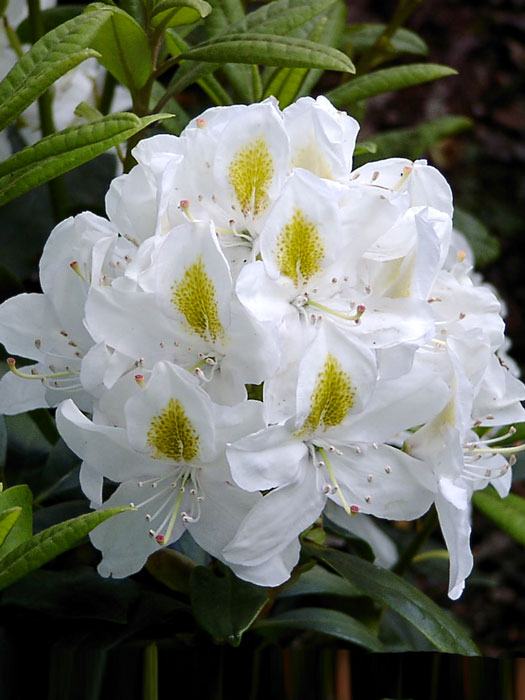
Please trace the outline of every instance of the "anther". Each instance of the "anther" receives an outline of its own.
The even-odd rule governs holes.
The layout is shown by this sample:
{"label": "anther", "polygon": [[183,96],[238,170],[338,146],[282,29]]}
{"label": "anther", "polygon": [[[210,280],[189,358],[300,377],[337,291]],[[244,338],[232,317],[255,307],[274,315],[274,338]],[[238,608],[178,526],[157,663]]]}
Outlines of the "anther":
{"label": "anther", "polygon": [[159,534],[155,536],[155,540],[159,545],[163,545],[165,542],[165,536],[161,534]]}
{"label": "anther", "polygon": [[206,120],[202,117],[198,117],[196,120],[196,126],[199,128],[203,128],[205,127],[207,123]]}
{"label": "anther", "polygon": [[350,508],[350,513],[353,515],[357,515],[359,512],[359,506],[355,505],[351,505]]}
{"label": "anther", "polygon": [[86,281],[84,275],[83,276],[79,263],[75,260],[71,262],[70,261],[69,265],[72,270],[83,280]]}
{"label": "anther", "polygon": [[458,250],[456,257],[458,262],[463,263],[466,258],[466,251],[461,249],[462,250]]}
{"label": "anther", "polygon": [[145,381],[144,375],[140,374],[136,374],[134,377],[134,379],[137,384],[137,385],[142,386],[144,385]]}

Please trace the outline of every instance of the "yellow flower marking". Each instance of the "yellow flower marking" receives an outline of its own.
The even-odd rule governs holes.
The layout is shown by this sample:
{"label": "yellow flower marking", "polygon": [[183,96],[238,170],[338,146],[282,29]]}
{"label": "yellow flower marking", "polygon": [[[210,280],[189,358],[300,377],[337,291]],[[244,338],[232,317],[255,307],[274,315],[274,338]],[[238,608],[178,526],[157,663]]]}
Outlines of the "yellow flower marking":
{"label": "yellow flower marking", "polygon": [[324,430],[341,424],[354,404],[355,392],[349,376],[343,369],[335,356],[328,353],[324,366],[317,379],[311,399],[310,411],[297,435],[301,436],[315,431],[320,428]]}
{"label": "yellow flower marking", "polygon": [[237,199],[244,216],[250,212],[255,216],[261,213],[268,205],[268,189],[274,173],[273,159],[264,138],[258,138],[250,142],[236,153],[229,166],[229,181],[234,190]]}
{"label": "yellow flower marking", "polygon": [[322,263],[325,251],[324,246],[316,225],[305,217],[301,211],[297,209],[290,220],[282,229],[277,240],[277,260],[280,272],[292,279],[295,285],[308,281],[311,277],[322,269]]}
{"label": "yellow flower marking", "polygon": [[152,419],[147,436],[147,443],[154,449],[154,458],[167,458],[176,462],[189,462],[197,456],[199,451],[199,437],[180,402],[176,399],[170,399],[165,409]]}
{"label": "yellow flower marking", "polygon": [[189,327],[198,335],[206,340],[215,341],[224,335],[224,330],[220,320],[215,287],[206,270],[203,259],[199,257],[195,263],[188,267],[179,283],[173,285],[171,299],[173,304],[184,317]]}

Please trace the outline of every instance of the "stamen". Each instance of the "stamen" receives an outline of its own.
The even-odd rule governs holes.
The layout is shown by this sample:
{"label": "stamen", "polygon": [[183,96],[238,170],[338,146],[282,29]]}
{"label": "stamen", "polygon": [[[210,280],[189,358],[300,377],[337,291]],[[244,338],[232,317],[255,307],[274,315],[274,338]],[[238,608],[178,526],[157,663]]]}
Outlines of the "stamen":
{"label": "stamen", "polygon": [[87,282],[87,281],[82,272],[79,264],[78,261],[74,260],[74,261],[70,262],[69,266],[83,281]]}
{"label": "stamen", "polygon": [[357,324],[360,320],[366,309],[366,308],[363,304],[359,304],[356,308],[355,314],[347,314],[338,311],[316,301],[309,299],[307,300],[308,305],[319,309],[320,310],[342,319],[346,320],[353,321]]}
{"label": "stamen", "polygon": [[401,176],[397,183],[393,186],[393,191],[399,191],[408,178],[411,174],[413,170],[413,166],[404,166],[402,172]]}
{"label": "stamen", "polygon": [[479,440],[465,443],[465,447],[474,447],[477,445],[487,445],[497,443],[505,440],[513,436],[516,432],[515,426],[510,426],[508,432],[500,436],[485,440]]}
{"label": "stamen", "polygon": [[144,375],[140,374],[138,374],[134,376],[135,381],[139,386],[143,387],[145,383]]}
{"label": "stamen", "polygon": [[32,373],[25,373],[16,368],[16,362],[15,358],[9,357],[6,361],[9,370],[18,377],[24,379],[37,379],[43,381],[51,379],[68,378],[75,376],[77,374],[69,370],[60,372],[53,372],[48,374]]}
{"label": "stamen", "polygon": [[352,509],[348,504],[345,498],[343,493],[340,488],[334,473],[333,467],[324,448],[318,448],[319,451],[323,458],[324,465],[326,468],[331,482],[334,488],[337,492],[339,496],[342,505],[344,509],[347,514],[352,514]]}

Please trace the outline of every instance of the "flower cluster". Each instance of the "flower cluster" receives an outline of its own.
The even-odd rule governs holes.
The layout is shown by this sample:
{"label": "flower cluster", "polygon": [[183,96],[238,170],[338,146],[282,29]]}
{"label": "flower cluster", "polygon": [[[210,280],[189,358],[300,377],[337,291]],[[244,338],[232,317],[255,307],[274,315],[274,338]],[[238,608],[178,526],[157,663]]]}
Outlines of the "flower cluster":
{"label": "flower cluster", "polygon": [[[229,565],[238,576],[260,585],[277,586],[288,578],[299,557],[299,536],[323,515],[353,531],[375,533],[367,515],[393,520],[417,519],[435,504],[450,557],[450,597],[458,598],[473,564],[469,546],[471,493],[492,482],[502,496],[509,490],[514,448],[501,447],[500,427],[524,419],[525,389],[506,360],[501,305],[493,291],[473,274],[469,247],[452,228],[452,196],[444,176],[425,162],[391,158],[351,170],[358,123],[321,98],[304,98],[281,112],[273,99],[255,105],[212,108],[191,122],[180,137],[161,135],[142,141],[134,150],[137,166],[114,180],[106,197],[107,220],[87,212],[62,222],[51,233],[39,265],[42,294],[21,294],[0,306],[0,339],[10,352],[36,361],[20,370],[12,358],[1,384],[0,411],[14,413],[42,406],[57,406],[57,423],[63,439],[82,460],[80,483],[95,508],[131,503],[135,508],[97,527],[91,538],[103,554],[100,573],[120,577],[138,571],[152,552],[177,540],[186,530],[204,550]],[[119,484],[103,504],[103,479]]]}

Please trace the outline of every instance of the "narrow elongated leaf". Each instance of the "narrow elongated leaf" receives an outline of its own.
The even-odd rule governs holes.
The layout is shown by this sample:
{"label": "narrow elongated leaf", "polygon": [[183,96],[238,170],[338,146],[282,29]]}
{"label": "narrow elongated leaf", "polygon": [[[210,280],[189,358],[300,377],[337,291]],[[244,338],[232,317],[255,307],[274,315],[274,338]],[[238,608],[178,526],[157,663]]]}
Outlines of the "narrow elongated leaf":
{"label": "narrow elongated leaf", "polygon": [[[376,147],[374,160],[378,160],[391,157],[407,157],[414,160],[424,155],[435,144],[443,139],[460,133],[472,127],[472,121],[466,117],[452,115],[439,118],[409,129],[398,129],[375,134],[371,137]],[[356,167],[371,158],[367,155],[359,157]]]}
{"label": "narrow elongated leaf", "polygon": [[129,509],[128,506],[97,511],[60,523],[45,530],[19,545],[0,560],[0,591],[34,570],[39,568],[60,554],[74,547],[81,542],[88,533],[104,521]]}
{"label": "narrow elongated leaf", "polygon": [[338,0],[313,0],[309,2],[302,0],[278,0],[262,7],[247,15],[243,20],[228,28],[229,32],[234,31],[242,31],[273,34],[285,36],[289,36],[312,20],[326,14]]}
{"label": "narrow elongated leaf", "polygon": [[308,545],[306,550],[313,556],[327,565],[349,581],[364,594],[380,604],[391,608],[415,627],[441,652],[461,654],[471,656],[479,654],[475,645],[461,626],[447,611],[443,610],[416,588],[400,577],[388,570],[378,567],[355,556],[331,549],[315,547]]}
{"label": "narrow elongated leaf", "polygon": [[490,234],[488,230],[480,220],[462,209],[454,206],[454,225],[460,232],[464,234],[472,248],[476,262],[476,266],[481,268],[497,260],[500,254],[500,244],[497,238]]}
{"label": "narrow elongated leaf", "polygon": [[[387,26],[383,24],[363,23],[350,25],[346,30],[344,36],[345,43],[353,53],[362,53],[372,47]],[[417,34],[405,28],[398,28],[390,40],[390,44],[393,54],[400,53],[404,53],[416,55],[428,55],[428,47],[424,40]]]}
{"label": "narrow elongated leaf", "polygon": [[[140,89],[146,82],[152,71],[152,59],[148,39],[146,33],[134,18],[126,12],[117,7],[113,7],[109,20],[101,26],[94,39],[91,46],[100,53],[100,61],[117,80],[129,88],[135,90]],[[88,6],[87,17],[91,11],[96,12],[105,7],[102,3],[95,3]]]}
{"label": "narrow elongated leaf", "polygon": [[5,540],[22,513],[22,509],[19,505],[18,506],[1,511],[0,512],[0,551]]}
{"label": "narrow elongated leaf", "polygon": [[32,504],[33,498],[30,489],[25,485],[16,485],[4,491],[0,492],[0,513],[16,508],[21,508],[21,512],[4,538],[2,545],[1,554],[3,556],[30,538],[32,534]]}
{"label": "narrow elongated leaf", "polygon": [[154,26],[164,23],[166,27],[172,27],[190,24],[208,16],[212,9],[211,5],[204,0],[163,0],[156,5],[153,13],[152,22]]}
{"label": "narrow elongated leaf", "polygon": [[501,529],[522,545],[525,545],[525,499],[515,494],[510,494],[503,500],[491,486],[483,491],[476,491],[473,496],[473,502],[476,508],[481,512]]}
{"label": "narrow elongated leaf", "polygon": [[260,632],[278,629],[288,630],[295,629],[317,632],[350,642],[374,652],[382,651],[383,645],[369,630],[365,625],[346,614],[335,609],[313,608],[301,608],[285,612],[259,622],[255,625],[254,629]]}
{"label": "narrow elongated leaf", "polygon": [[337,50],[306,40],[274,35],[241,33],[222,36],[211,43],[202,44],[182,54],[181,58],[215,63],[225,62],[313,68],[318,68],[353,73],[355,69],[349,58]]}
{"label": "narrow elongated leaf", "polygon": [[[86,9],[84,5],[73,5],[63,5],[42,10],[41,11],[44,33],[46,33],[63,23],[81,14]],[[25,18],[18,26],[16,30],[21,43],[31,43],[33,39],[29,18]]]}
{"label": "narrow elongated leaf", "polygon": [[457,74],[455,70],[446,66],[435,64],[412,64],[379,70],[356,78],[326,93],[326,97],[337,107],[344,107],[355,102],[388,92],[392,92]]}
{"label": "narrow elongated leaf", "polygon": [[88,58],[99,55],[91,46],[95,36],[109,19],[114,8],[103,4],[98,10],[80,15],[58,26],[36,42],[33,46],[16,64],[0,84],[0,131],[11,122],[61,76]]}
{"label": "narrow elongated leaf", "polygon": [[342,597],[353,597],[362,595],[360,591],[342,577],[329,571],[318,565],[317,565],[302,574],[294,583],[284,586],[278,597],[283,598],[293,597],[307,595],[326,595]]}
{"label": "narrow elongated leaf", "polygon": [[210,37],[222,33],[241,22],[245,16],[242,0],[209,0],[212,10],[211,15],[205,24],[205,31]]}
{"label": "narrow elongated leaf", "polygon": [[199,624],[217,641],[226,641],[236,647],[240,643],[243,632],[248,629],[268,600],[267,593],[265,589],[240,580],[227,568],[223,566],[217,574],[205,567],[199,566],[192,570],[191,581],[191,600],[193,612]]}
{"label": "narrow elongated leaf", "polygon": [[168,118],[172,115],[156,115],[140,118],[130,113],[116,113],[87,124],[72,127],[47,137],[15,154],[0,164],[0,206],[35,187],[92,159],[125,140],[157,120]]}

